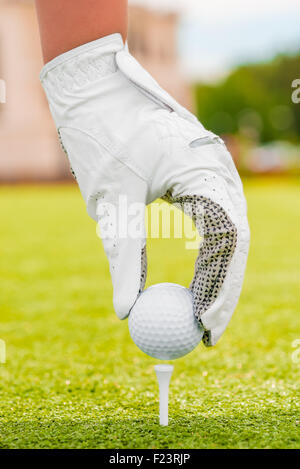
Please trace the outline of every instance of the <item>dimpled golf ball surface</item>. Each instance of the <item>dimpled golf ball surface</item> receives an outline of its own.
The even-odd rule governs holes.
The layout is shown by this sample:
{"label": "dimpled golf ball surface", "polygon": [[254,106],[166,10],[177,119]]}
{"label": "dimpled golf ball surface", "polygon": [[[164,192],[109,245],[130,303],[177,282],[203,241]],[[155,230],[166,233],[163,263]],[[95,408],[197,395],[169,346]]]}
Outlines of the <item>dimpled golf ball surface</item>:
{"label": "dimpled golf ball surface", "polygon": [[203,334],[203,330],[195,318],[193,310],[193,300],[191,292],[186,288],[179,285],[167,283],[153,285],[141,293],[131,311],[129,317],[129,329],[131,337],[136,345],[145,353],[150,356],[162,360],[172,360],[183,356],[191,352],[201,341]]}

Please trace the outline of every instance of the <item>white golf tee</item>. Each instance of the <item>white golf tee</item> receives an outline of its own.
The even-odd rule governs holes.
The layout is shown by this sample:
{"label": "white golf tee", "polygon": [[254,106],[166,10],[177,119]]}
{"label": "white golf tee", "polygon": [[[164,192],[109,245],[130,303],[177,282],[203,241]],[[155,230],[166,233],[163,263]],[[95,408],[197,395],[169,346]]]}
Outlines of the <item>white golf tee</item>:
{"label": "white golf tee", "polygon": [[159,403],[160,421],[160,425],[164,426],[168,426],[168,401],[169,385],[173,370],[175,366],[169,365],[157,365],[154,367],[156,373],[159,385],[159,397],[160,405]]}

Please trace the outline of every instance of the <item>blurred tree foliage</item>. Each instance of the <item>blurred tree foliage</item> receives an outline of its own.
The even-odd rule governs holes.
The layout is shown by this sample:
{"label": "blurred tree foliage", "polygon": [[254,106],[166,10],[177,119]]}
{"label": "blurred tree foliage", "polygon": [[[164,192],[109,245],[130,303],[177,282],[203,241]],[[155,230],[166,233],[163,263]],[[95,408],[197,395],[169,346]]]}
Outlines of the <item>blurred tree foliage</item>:
{"label": "blurred tree foliage", "polygon": [[278,56],[269,63],[244,65],[235,70],[222,82],[213,86],[200,84],[196,86],[196,97],[198,117],[205,125],[209,129],[219,134],[240,134],[262,142],[278,140],[287,140],[295,142],[300,141],[300,104],[294,104],[291,97],[293,92],[292,83],[295,79],[300,78],[300,54],[292,56]]}

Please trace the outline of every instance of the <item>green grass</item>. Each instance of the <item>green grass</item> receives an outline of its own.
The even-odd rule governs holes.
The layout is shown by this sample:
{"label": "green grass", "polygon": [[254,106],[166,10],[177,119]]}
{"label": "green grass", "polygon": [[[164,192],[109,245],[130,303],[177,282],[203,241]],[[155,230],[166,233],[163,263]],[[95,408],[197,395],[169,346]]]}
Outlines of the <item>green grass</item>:
{"label": "green grass", "polygon": [[[190,355],[176,362],[170,389],[170,426],[164,429],[158,425],[158,390],[153,368],[155,361],[139,351],[130,339],[126,321],[120,322],[115,316],[112,306],[112,292],[107,264],[101,244],[95,233],[95,225],[87,216],[79,192],[75,186],[0,187],[1,224],[0,230],[0,336],[7,344],[7,363],[0,366],[0,448],[300,448],[299,379],[300,364],[292,360],[293,341],[300,338],[299,308],[300,302],[299,198],[300,194],[299,180],[250,180],[245,183],[252,234],[251,252],[242,297],[227,332],[215,349],[207,349],[201,345]],[[185,251],[182,241],[152,240],[149,246],[149,284],[164,281],[181,283],[187,286],[192,275],[194,253]]]}

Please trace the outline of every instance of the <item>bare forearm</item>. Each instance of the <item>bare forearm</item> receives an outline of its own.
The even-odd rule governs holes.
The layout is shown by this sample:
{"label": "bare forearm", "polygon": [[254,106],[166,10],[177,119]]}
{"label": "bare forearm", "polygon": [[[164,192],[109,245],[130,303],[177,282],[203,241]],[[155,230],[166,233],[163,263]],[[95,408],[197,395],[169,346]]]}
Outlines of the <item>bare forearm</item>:
{"label": "bare forearm", "polygon": [[57,56],[67,51],[86,43],[107,35],[118,32],[122,34],[124,41],[127,35],[127,6],[128,0],[35,0],[40,28],[42,46],[45,63]]}

